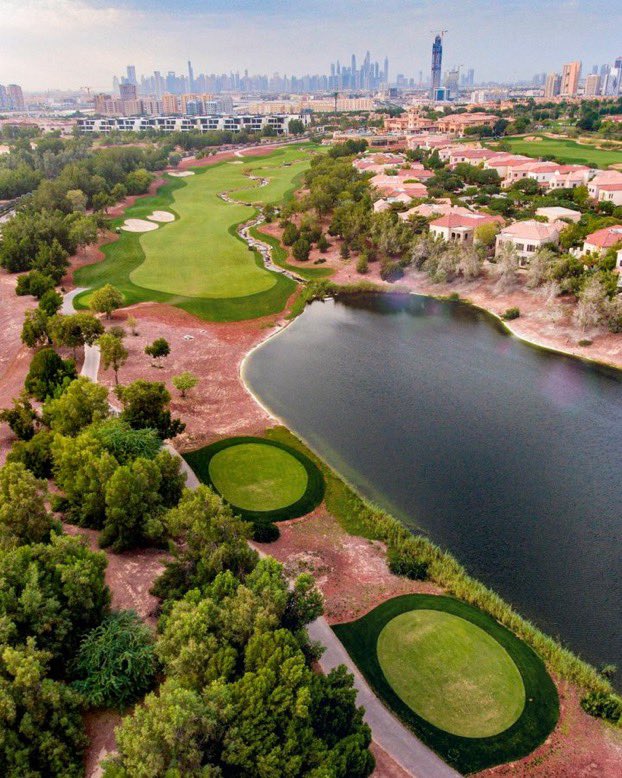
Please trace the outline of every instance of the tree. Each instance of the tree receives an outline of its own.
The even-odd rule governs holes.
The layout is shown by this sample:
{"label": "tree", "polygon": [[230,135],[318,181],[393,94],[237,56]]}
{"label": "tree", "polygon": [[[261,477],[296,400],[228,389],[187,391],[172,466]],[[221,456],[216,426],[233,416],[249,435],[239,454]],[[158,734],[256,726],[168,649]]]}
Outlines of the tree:
{"label": "tree", "polygon": [[8,409],[4,409],[0,411],[0,421],[6,422],[18,439],[26,441],[31,439],[35,433],[35,421],[38,421],[38,416],[31,403],[26,392],[22,392],[19,397],[13,399],[13,407]]}
{"label": "tree", "polygon": [[146,346],[144,350],[147,355],[152,357],[152,359],[157,360],[154,366],[161,367],[160,361],[167,357],[170,353],[170,347],[168,341],[163,338],[156,338],[152,344]]}
{"label": "tree", "polygon": [[58,398],[48,400],[44,407],[44,418],[52,430],[63,435],[76,436],[84,427],[107,418],[109,414],[108,391],[106,387],[95,383],[85,376],[80,376],[69,385]]}
{"label": "tree", "polygon": [[487,248],[491,248],[495,245],[496,237],[500,228],[497,223],[485,223],[487,224],[482,224],[476,227],[474,234],[475,241]]}
{"label": "tree", "polygon": [[110,333],[106,333],[96,340],[100,350],[103,369],[108,370],[111,366],[115,375],[115,384],[119,385],[118,376],[118,371],[126,363],[129,353],[121,339]]}
{"label": "tree", "polygon": [[477,278],[481,275],[482,269],[483,259],[479,250],[474,245],[460,246],[460,248],[457,268],[465,280],[473,280]]}
{"label": "tree", "polygon": [[38,270],[31,270],[31,271],[19,277],[17,281],[16,290],[16,295],[21,296],[30,294],[38,299],[42,297],[45,292],[54,288],[54,281],[50,276],[45,274]]}
{"label": "tree", "polygon": [[293,257],[299,261],[304,261],[308,260],[310,251],[310,245],[309,241],[304,238],[300,238],[292,245],[292,251]]}
{"label": "tree", "polygon": [[291,246],[298,240],[299,236],[299,232],[297,226],[292,222],[288,221],[285,226],[284,230],[282,234],[282,243],[286,246]]}
{"label": "tree", "polygon": [[21,463],[36,477],[42,479],[47,479],[51,477],[52,473],[52,462],[51,447],[53,435],[48,429],[43,429],[38,432],[29,441],[19,441],[15,442],[7,456],[7,462]]}
{"label": "tree", "polygon": [[148,428],[155,429],[162,440],[174,437],[185,429],[185,425],[178,419],[172,419],[169,407],[171,396],[162,382],[151,382],[140,379],[126,386],[118,386],[115,391],[123,406],[121,418],[129,423],[133,429]]}
{"label": "tree", "polygon": [[117,309],[123,305],[124,298],[121,292],[111,284],[107,284],[92,293],[89,305],[92,311],[100,313],[105,313],[107,318],[110,319],[113,311]]}
{"label": "tree", "polygon": [[134,610],[111,612],[102,622],[85,636],[81,643],[74,663],[73,674],[76,679],[71,686],[84,696],[91,707],[123,709],[137,701],[153,686],[156,670],[156,661],[153,635]]}
{"label": "tree", "polygon": [[135,195],[144,194],[148,190],[152,180],[152,176],[146,169],[142,168],[143,169],[137,169],[131,172],[126,176],[125,183],[128,194]]}
{"label": "tree", "polygon": [[85,345],[92,345],[104,331],[104,327],[98,318],[87,312],[79,312],[74,314],[64,315],[58,314],[48,321],[48,330],[54,345],[72,348],[75,354],[77,348]]}
{"label": "tree", "polygon": [[53,672],[66,674],[66,666],[75,652],[84,634],[100,623],[109,606],[109,592],[104,581],[106,562],[104,554],[90,550],[83,539],[52,533],[49,543],[23,545],[0,554],[0,578],[3,584],[0,594],[0,612],[5,619],[13,622],[15,628],[9,631],[11,645],[21,645],[31,637],[35,638],[38,648],[50,652]]}
{"label": "tree", "polygon": [[41,295],[39,303],[39,308],[49,317],[53,317],[59,311],[62,306],[62,296],[57,291],[52,288],[50,288]]}
{"label": "tree", "polygon": [[25,388],[28,394],[38,400],[44,401],[48,396],[52,397],[61,392],[70,382],[76,378],[76,372],[75,363],[71,360],[64,360],[51,348],[44,348],[37,352],[33,358],[25,382]]}
{"label": "tree", "polygon": [[7,463],[0,470],[0,548],[13,547],[24,544],[48,542],[51,531],[55,524],[45,505],[48,495],[46,482],[38,479],[21,463]]}
{"label": "tree", "polygon": [[164,535],[164,529],[161,519],[161,501],[159,495],[161,483],[161,474],[156,461],[139,458],[129,464],[118,467],[108,481],[105,494],[106,506],[106,518],[99,542],[102,548],[110,547],[116,553],[147,543],[161,541]]}
{"label": "tree", "polygon": [[68,190],[65,196],[69,202],[73,211],[77,211],[83,213],[85,212],[88,203],[88,199],[84,192],[80,189]]}
{"label": "tree", "polygon": [[48,333],[48,315],[40,308],[38,307],[33,310],[26,311],[24,322],[22,328],[21,339],[24,344],[31,348],[37,348],[48,342],[49,338]]}
{"label": "tree", "polygon": [[498,279],[494,289],[497,294],[502,294],[507,292],[513,288],[517,283],[520,260],[517,252],[513,244],[505,241],[500,247],[497,253],[497,267]]}
{"label": "tree", "polygon": [[135,317],[131,315],[130,314],[127,318],[127,324],[130,328],[130,333],[134,336],[138,335],[137,326],[137,321]]}
{"label": "tree", "polygon": [[161,442],[155,430],[149,429],[133,429],[125,422],[117,418],[110,418],[105,422],[98,425],[89,432],[102,444],[105,450],[112,454],[119,464],[126,464],[137,458],[155,459],[161,448]]}
{"label": "tree", "polygon": [[304,123],[300,120],[296,119],[291,119],[288,125],[288,133],[295,135],[300,135],[304,133],[305,129]]}
{"label": "tree", "polygon": [[535,252],[530,261],[527,271],[527,277],[526,286],[530,289],[535,289],[550,279],[551,270],[556,257],[553,251],[546,247],[541,247]]}
{"label": "tree", "polygon": [[605,313],[607,295],[602,282],[596,275],[590,277],[579,294],[579,301],[576,307],[573,318],[576,324],[584,331],[589,328],[596,327],[602,323]]}
{"label": "tree", "polygon": [[2,692],[2,736],[0,740],[0,765],[5,778],[20,778],[24,776],[63,776],[67,778],[79,778],[84,773],[83,756],[87,742],[82,721],[82,698],[65,684],[46,677],[51,656],[47,651],[39,650],[33,638],[27,638],[25,642],[13,647],[0,642],[0,688]]}
{"label": "tree", "polygon": [[172,378],[172,382],[175,388],[179,390],[182,398],[186,398],[186,393],[197,385],[198,379],[196,375],[189,371],[184,371],[184,372]]}

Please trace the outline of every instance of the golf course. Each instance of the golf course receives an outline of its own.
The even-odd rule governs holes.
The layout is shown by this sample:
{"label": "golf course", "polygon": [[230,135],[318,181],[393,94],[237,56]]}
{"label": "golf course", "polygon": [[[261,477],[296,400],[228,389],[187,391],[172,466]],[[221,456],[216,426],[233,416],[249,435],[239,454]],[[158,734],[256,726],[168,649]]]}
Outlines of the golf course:
{"label": "golf course", "polygon": [[[550,137],[538,134],[527,136],[511,136],[503,139],[504,144],[508,145],[511,152],[536,158],[545,157],[554,157],[557,162],[564,164],[574,164],[591,165],[601,168],[606,168],[615,164],[622,164],[622,146],[616,149],[605,149],[592,145],[581,143],[571,139]],[[495,148],[497,144],[491,143],[490,147]]]}
{"label": "golf course", "polygon": [[444,596],[411,594],[390,599],[356,621],[333,626],[334,631],[375,692],[421,739],[460,772],[468,773],[517,759],[530,753],[543,742],[555,726],[560,711],[556,689],[541,660],[527,645],[485,613],[458,600]]}
{"label": "golf course", "polygon": [[[87,307],[91,291],[110,282],[122,292],[126,304],[148,301],[165,302],[178,306],[201,318],[214,321],[232,321],[254,318],[281,311],[295,288],[294,282],[282,274],[266,269],[259,254],[251,250],[237,234],[237,226],[255,216],[258,206],[282,202],[294,190],[301,175],[308,166],[315,147],[310,144],[300,144],[276,150],[266,155],[224,161],[211,166],[194,168],[182,177],[165,174],[165,182],[154,196],[140,198],[111,224],[119,235],[118,239],[103,246],[105,260],[79,269],[75,274],[76,284],[89,289],[76,299],[76,307]],[[174,218],[170,221],[154,221],[154,214],[166,217],[169,212]]]}

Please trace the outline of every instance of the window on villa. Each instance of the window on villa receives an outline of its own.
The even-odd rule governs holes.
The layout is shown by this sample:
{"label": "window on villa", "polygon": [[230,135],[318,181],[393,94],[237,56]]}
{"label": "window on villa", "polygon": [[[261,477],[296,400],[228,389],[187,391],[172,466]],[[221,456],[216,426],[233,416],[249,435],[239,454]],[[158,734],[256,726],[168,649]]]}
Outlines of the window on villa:
{"label": "window on villa", "polygon": [[526,247],[526,251],[529,252],[533,252],[536,250],[536,246],[532,244],[528,244]]}

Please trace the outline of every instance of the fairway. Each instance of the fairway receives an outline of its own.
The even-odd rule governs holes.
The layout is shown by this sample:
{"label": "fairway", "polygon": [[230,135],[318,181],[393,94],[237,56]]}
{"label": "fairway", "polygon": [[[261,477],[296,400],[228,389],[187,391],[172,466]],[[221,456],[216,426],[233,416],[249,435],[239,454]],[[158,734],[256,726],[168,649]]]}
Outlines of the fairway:
{"label": "fairway", "polygon": [[[103,246],[104,261],[76,270],[75,283],[93,290],[109,282],[121,290],[126,305],[144,301],[168,302],[202,318],[218,321],[230,321],[254,318],[282,311],[297,285],[282,274],[266,270],[260,255],[250,249],[237,234],[237,225],[252,218],[257,212],[255,205],[282,202],[294,190],[301,175],[309,167],[313,144],[300,144],[278,149],[266,155],[222,162],[194,170],[194,175],[184,178],[167,176],[155,196],[140,198],[111,224],[120,228],[128,219],[145,220],[156,211],[166,211],[174,216],[174,221],[149,222],[157,228],[145,233],[121,232],[115,241]],[[76,298],[76,308],[88,306],[89,291]],[[224,192],[235,202],[225,202],[220,196]]]}
{"label": "fairway", "polygon": [[[590,145],[582,144],[570,139],[558,138],[550,138],[540,135],[529,135],[536,140],[527,140],[523,137],[511,137],[503,138],[503,142],[509,144],[511,152],[536,158],[548,156],[552,156],[561,163],[570,164],[594,165],[601,168],[606,168],[612,164],[622,164],[622,150],[612,150],[600,149]],[[496,144],[488,144],[491,148],[495,148]]]}
{"label": "fairway", "polygon": [[420,609],[408,612],[394,618],[380,632],[377,648],[380,665],[385,676],[398,695],[419,715],[439,728],[456,735],[475,738],[495,735],[510,727],[519,717],[525,705],[525,692],[520,673],[508,654],[493,637],[467,620],[441,611]]}
{"label": "fairway", "polygon": [[224,449],[215,455],[210,461],[209,472],[213,485],[228,502],[244,510],[261,511],[271,511],[291,505],[302,497],[307,487],[308,479],[306,471],[302,464],[287,452],[279,448],[259,443],[246,443]]}
{"label": "fairway", "polygon": [[200,480],[215,489],[231,506],[235,513],[252,522],[280,521],[305,515],[311,511],[324,499],[324,479],[319,469],[309,458],[295,449],[275,441],[264,438],[246,436],[226,438],[203,448],[183,455]]}
{"label": "fairway", "polygon": [[411,594],[389,599],[356,621],[332,626],[334,631],[372,688],[388,707],[428,745],[461,773],[472,773],[528,755],[546,739],[557,723],[559,712],[557,691],[542,661],[531,648],[486,613],[452,597],[435,595]]}

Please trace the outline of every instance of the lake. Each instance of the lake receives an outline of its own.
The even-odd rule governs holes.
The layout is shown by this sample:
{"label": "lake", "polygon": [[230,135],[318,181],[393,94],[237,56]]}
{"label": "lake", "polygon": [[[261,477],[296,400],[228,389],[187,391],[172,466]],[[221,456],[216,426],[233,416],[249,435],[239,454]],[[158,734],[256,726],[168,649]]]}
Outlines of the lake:
{"label": "lake", "polygon": [[254,351],[245,364],[245,379],[263,403],[365,496],[390,511],[408,527],[420,529],[458,558],[470,573],[492,587],[523,614],[593,663],[622,661],[622,377],[620,373],[532,347],[507,334],[492,317],[465,304],[416,296],[367,296],[343,302],[315,302],[283,332]]}

